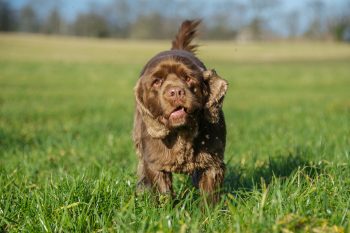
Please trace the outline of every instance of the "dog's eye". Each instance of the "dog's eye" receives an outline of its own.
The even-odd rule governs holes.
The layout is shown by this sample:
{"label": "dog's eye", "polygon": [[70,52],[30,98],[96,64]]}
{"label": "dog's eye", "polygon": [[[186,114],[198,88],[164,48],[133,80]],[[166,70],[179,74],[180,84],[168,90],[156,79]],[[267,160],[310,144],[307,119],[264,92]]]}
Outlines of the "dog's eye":
{"label": "dog's eye", "polygon": [[190,83],[191,82],[191,78],[190,77],[186,75],[185,77],[185,81],[188,83]]}
{"label": "dog's eye", "polygon": [[152,85],[154,87],[160,87],[163,81],[162,79],[158,78],[157,78],[153,80]]}

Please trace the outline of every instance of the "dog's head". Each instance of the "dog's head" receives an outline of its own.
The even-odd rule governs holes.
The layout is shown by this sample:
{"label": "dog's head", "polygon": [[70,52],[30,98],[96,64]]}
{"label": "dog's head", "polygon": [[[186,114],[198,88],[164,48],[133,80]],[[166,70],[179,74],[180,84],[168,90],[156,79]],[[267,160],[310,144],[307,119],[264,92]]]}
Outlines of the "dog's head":
{"label": "dog's head", "polygon": [[172,131],[182,127],[193,128],[193,124],[196,124],[199,114],[203,114],[210,122],[214,123],[218,121],[218,113],[221,106],[222,100],[227,88],[227,82],[216,75],[214,71],[206,70],[205,66],[191,53],[184,51],[176,50],[172,50],[159,54],[150,60],[146,65],[135,88],[135,92],[137,108],[141,115],[146,126],[148,133],[155,138],[163,138]]}

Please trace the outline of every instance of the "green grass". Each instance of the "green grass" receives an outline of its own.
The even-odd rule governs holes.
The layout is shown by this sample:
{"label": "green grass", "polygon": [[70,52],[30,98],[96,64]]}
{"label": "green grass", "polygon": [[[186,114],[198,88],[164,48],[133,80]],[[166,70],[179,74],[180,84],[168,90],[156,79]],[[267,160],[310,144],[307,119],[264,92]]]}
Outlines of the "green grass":
{"label": "green grass", "polygon": [[228,232],[350,232],[350,46],[345,44],[300,42],[241,44],[226,42],[203,42],[199,54],[208,67],[215,68],[230,84],[224,107],[228,131],[225,159],[228,168],[221,203],[212,209],[203,207],[201,198],[185,176],[178,175],[174,179],[179,202],[175,205],[169,200],[159,201],[147,193],[141,196],[134,196],[136,178],[135,171],[137,162],[131,139],[134,104],[133,88],[143,64],[154,54],[169,47],[169,42],[150,41],[146,42],[134,41],[99,40],[2,34],[0,38],[0,232]]}

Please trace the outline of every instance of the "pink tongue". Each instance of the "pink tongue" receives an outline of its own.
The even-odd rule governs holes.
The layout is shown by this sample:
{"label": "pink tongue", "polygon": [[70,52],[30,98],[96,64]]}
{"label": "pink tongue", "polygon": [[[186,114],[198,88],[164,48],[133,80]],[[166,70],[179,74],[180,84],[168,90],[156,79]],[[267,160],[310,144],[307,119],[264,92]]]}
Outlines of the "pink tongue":
{"label": "pink tongue", "polygon": [[170,117],[173,118],[177,118],[183,116],[185,113],[184,109],[182,108],[179,110],[175,111],[170,114]]}

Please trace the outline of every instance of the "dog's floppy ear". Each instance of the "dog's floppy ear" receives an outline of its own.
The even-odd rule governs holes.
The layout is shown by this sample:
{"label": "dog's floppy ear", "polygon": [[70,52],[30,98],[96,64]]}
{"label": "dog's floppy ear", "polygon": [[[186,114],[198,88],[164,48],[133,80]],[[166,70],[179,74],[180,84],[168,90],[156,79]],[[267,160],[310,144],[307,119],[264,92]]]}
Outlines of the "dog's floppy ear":
{"label": "dog's floppy ear", "polygon": [[228,85],[227,81],[218,76],[215,70],[211,69],[212,70],[207,70],[203,72],[203,77],[209,88],[209,94],[208,99],[205,105],[205,115],[208,120],[212,123],[216,123],[219,121],[220,117],[219,115],[222,108],[223,101],[228,87]]}
{"label": "dog's floppy ear", "polygon": [[156,118],[153,115],[146,107],[143,103],[142,99],[142,95],[143,91],[140,82],[141,84],[141,77],[135,86],[134,91],[136,100],[136,104],[137,110],[140,114],[144,123],[145,123],[147,131],[153,138],[163,138],[169,134],[169,129]]}

